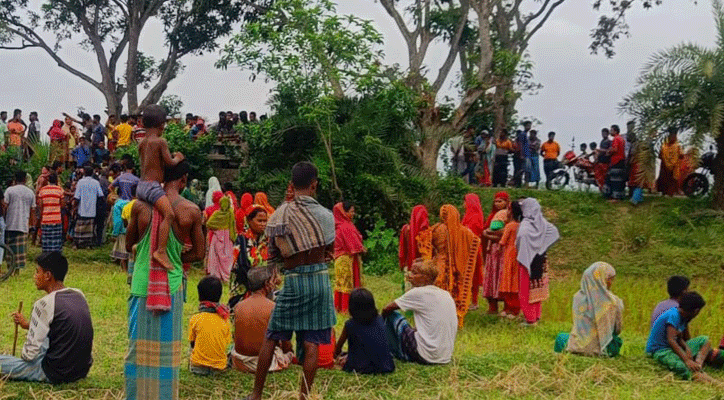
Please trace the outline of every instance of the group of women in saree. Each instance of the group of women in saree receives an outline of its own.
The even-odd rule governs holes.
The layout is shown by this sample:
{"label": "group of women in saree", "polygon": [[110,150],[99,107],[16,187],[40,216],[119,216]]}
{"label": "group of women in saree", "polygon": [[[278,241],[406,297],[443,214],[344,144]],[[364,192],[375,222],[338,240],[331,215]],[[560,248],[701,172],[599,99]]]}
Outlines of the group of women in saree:
{"label": "group of women in saree", "polygon": [[[403,227],[400,233],[399,261],[401,269],[407,273],[416,259],[434,260],[440,271],[435,285],[450,292],[455,302],[459,325],[463,326],[467,311],[477,309],[480,289],[489,304],[488,313],[514,319],[522,311],[526,324],[534,325],[541,317],[541,303],[548,298],[547,251],[559,238],[558,230],[544,218],[540,205],[536,199],[528,198],[511,201],[507,192],[498,192],[494,198],[491,213],[485,218],[479,197],[472,193],[465,196],[465,213],[462,219],[456,207],[448,204],[441,207],[437,224],[430,226],[427,209],[420,205],[413,209],[410,222]],[[498,303],[504,301],[504,310],[498,314]]]}
{"label": "group of women in saree", "polygon": [[254,197],[249,193],[244,193],[241,197],[241,202],[237,202],[236,196],[229,190],[223,192],[217,178],[212,176],[209,180],[209,188],[205,196],[204,220],[207,231],[207,255],[205,261],[205,266],[207,274],[214,276],[225,282],[229,281],[233,265],[239,261],[239,257],[243,257],[243,264],[252,268],[266,265],[268,241],[264,233],[268,218],[276,211],[269,203],[267,195],[259,191]]}

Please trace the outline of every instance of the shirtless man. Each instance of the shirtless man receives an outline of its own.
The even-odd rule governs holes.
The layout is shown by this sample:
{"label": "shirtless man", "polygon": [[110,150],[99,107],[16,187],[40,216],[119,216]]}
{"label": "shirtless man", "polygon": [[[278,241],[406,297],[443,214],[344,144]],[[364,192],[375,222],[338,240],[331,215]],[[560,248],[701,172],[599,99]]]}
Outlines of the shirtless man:
{"label": "shirtless man", "polygon": [[[185,161],[165,170],[165,184],[166,196],[176,216],[171,222],[170,257],[173,262],[173,269],[168,272],[169,294],[171,298],[171,308],[163,314],[147,310],[148,286],[150,262],[147,251],[150,241],[149,229],[151,225],[153,206],[137,200],[132,207],[131,216],[127,230],[126,248],[130,253],[137,244],[137,256],[134,266],[129,303],[129,348],[125,362],[125,381],[126,395],[129,400],[178,399],[179,373],[181,359],[180,352],[182,337],[183,303],[184,296],[182,264],[202,260],[205,254],[205,240],[202,228],[202,216],[198,206],[180,196],[179,192],[186,187],[190,165]],[[191,244],[190,250],[181,252],[187,242]]]}
{"label": "shirtless man", "polygon": [[167,245],[171,224],[175,217],[173,208],[161,185],[164,180],[164,169],[176,166],[185,158],[181,153],[170,154],[167,141],[161,137],[166,123],[166,111],[158,105],[150,105],[144,110],[142,118],[143,125],[146,131],[146,135],[138,147],[141,166],[141,179],[137,187],[137,195],[139,199],[152,205],[162,213],[163,219],[159,228],[158,246],[152,255],[153,259],[166,269],[171,270],[172,266],[167,254]]}

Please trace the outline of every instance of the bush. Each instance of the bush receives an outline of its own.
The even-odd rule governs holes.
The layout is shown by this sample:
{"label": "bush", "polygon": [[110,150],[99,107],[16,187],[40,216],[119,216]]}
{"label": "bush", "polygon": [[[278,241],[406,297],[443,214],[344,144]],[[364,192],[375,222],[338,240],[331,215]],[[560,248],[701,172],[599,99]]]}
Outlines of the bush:
{"label": "bush", "polygon": [[375,275],[385,275],[393,272],[398,269],[398,251],[399,241],[396,230],[384,228],[386,224],[384,220],[378,220],[375,225],[373,230],[367,232],[367,239],[363,242],[367,251],[365,259],[364,270],[366,274]]}

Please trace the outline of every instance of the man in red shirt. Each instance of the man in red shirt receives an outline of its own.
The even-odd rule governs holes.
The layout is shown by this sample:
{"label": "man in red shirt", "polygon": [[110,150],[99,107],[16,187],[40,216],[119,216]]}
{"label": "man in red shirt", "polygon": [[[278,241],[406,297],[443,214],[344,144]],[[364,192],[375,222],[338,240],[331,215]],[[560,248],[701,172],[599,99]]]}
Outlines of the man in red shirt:
{"label": "man in red shirt", "polygon": [[64,190],[58,184],[58,178],[54,171],[48,175],[47,180],[48,184],[42,187],[38,192],[38,202],[41,218],[41,230],[42,234],[41,241],[42,250],[45,252],[56,251],[62,251],[63,243],[63,227],[61,213],[61,209],[64,205]]}
{"label": "man in red shirt", "polygon": [[603,193],[605,197],[614,200],[621,200],[625,198],[626,174],[626,161],[625,148],[626,144],[625,140],[620,134],[620,130],[618,125],[612,125],[610,131],[613,138],[611,146],[607,153],[610,157],[609,169],[606,178],[606,187]]}

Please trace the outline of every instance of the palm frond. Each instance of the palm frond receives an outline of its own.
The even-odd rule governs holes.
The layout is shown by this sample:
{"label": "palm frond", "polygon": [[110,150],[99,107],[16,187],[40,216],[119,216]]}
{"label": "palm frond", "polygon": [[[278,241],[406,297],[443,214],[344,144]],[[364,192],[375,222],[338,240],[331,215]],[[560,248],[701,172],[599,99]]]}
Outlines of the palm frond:
{"label": "palm frond", "polygon": [[691,43],[688,43],[675,46],[669,49],[662,50],[651,56],[643,68],[643,75],[656,74],[665,71],[673,71],[687,73],[695,73],[700,67],[700,61],[703,55],[707,53],[707,49]]}

